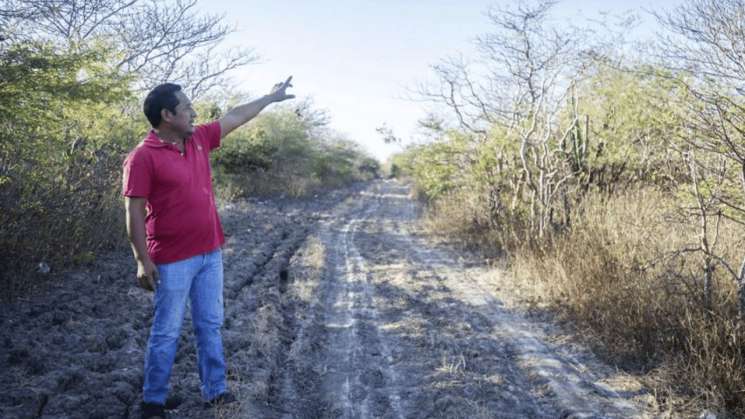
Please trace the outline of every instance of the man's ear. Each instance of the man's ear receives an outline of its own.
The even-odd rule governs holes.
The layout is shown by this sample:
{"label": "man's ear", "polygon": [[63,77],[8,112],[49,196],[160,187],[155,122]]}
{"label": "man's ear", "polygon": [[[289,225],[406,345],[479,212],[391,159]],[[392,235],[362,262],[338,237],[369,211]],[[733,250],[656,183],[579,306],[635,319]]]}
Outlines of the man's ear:
{"label": "man's ear", "polygon": [[171,122],[169,121],[173,118],[174,114],[167,109],[165,108],[163,108],[160,113],[161,113],[161,119],[162,121]]}

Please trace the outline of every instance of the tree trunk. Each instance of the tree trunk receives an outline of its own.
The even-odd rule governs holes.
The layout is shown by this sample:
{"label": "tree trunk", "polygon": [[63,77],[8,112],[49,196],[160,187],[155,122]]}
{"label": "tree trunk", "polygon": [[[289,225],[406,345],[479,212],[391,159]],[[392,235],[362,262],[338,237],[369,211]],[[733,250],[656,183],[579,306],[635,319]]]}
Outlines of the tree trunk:
{"label": "tree trunk", "polygon": [[712,281],[712,275],[714,268],[710,257],[705,257],[704,260],[704,305],[707,310],[711,309],[712,288],[713,290]]}
{"label": "tree trunk", "polygon": [[744,257],[739,271],[738,286],[738,296],[739,298],[738,305],[740,320],[745,320],[745,259]]}

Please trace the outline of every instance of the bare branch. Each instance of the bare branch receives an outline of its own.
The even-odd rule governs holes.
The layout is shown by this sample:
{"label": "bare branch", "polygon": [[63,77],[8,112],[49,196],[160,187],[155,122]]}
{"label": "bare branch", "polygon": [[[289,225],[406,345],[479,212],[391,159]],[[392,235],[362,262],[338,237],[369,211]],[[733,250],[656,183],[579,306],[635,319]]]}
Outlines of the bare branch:
{"label": "bare branch", "polygon": [[[225,25],[223,16],[202,14],[196,10],[197,0],[15,0],[14,5],[17,11],[11,16],[36,36],[42,36],[73,49],[86,47],[90,43],[104,41],[120,58],[114,66],[124,73],[138,75],[137,89],[148,89],[158,82],[174,80],[182,84],[188,91],[203,92],[225,82],[225,76],[230,71],[256,61],[256,55],[250,50],[215,53],[215,47],[223,41],[233,30]],[[209,63],[200,62],[209,54]]]}

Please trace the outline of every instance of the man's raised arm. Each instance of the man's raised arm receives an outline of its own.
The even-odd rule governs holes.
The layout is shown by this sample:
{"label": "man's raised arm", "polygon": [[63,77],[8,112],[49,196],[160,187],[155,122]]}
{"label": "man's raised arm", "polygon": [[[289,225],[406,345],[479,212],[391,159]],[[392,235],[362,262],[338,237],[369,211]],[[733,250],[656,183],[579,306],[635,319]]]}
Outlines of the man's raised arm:
{"label": "man's raised arm", "polygon": [[284,82],[275,84],[273,88],[269,94],[253,101],[236,107],[232,109],[219,120],[221,131],[221,138],[223,138],[235,129],[252,119],[257,115],[267,106],[272,103],[284,101],[296,97],[286,93],[286,89],[291,86],[292,75]]}

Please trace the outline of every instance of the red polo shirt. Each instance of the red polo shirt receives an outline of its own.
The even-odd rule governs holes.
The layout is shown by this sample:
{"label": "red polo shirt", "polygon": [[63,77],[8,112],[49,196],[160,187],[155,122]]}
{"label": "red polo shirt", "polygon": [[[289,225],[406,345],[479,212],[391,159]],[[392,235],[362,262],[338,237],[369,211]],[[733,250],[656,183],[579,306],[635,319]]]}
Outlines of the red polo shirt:
{"label": "red polo shirt", "polygon": [[123,164],[123,195],[129,197],[142,197],[147,199],[146,229],[148,253],[153,262],[158,264],[174,262],[217,249],[224,243],[224,236],[217,212],[212,188],[209,152],[220,146],[220,123],[216,121],[208,124],[196,126],[193,135],[185,141],[185,152],[182,156],[177,146],[161,141],[154,130],[128,155]]}

